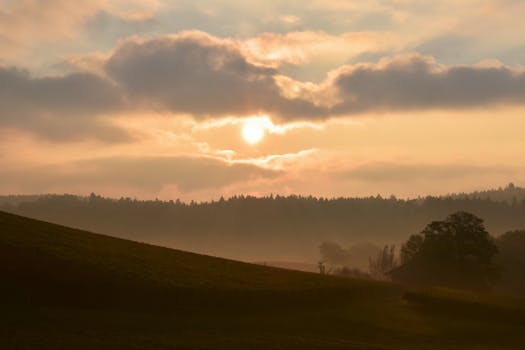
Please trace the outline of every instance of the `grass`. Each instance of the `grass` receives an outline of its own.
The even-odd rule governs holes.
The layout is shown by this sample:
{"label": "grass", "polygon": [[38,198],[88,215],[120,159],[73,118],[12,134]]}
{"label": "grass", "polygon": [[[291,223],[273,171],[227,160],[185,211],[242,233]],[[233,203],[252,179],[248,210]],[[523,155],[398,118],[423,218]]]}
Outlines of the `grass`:
{"label": "grass", "polygon": [[525,303],[522,299],[438,289],[426,291],[407,291],[401,286],[388,283],[347,279],[249,264],[149,245],[86,232],[0,212],[0,265],[1,287],[0,349],[311,349],[521,349],[525,341]]}

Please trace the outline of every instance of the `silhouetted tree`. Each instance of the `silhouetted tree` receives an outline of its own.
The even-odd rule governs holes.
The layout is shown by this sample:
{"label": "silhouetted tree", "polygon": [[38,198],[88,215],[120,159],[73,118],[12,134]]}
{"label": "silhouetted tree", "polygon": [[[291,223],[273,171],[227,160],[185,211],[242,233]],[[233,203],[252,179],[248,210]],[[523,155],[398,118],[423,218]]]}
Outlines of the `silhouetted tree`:
{"label": "silhouetted tree", "polygon": [[329,275],[332,270],[332,268],[327,268],[324,261],[319,261],[318,264],[319,273],[323,275]]}
{"label": "silhouetted tree", "polygon": [[369,271],[371,276],[377,279],[390,279],[389,274],[397,265],[395,257],[395,245],[389,246],[385,245],[383,249],[374,257],[369,257]]}
{"label": "silhouetted tree", "polygon": [[423,236],[418,234],[419,235],[411,235],[405,244],[401,247],[400,256],[401,260],[401,264],[407,263],[416,257],[419,253],[423,244],[424,239]]}
{"label": "silhouetted tree", "polygon": [[420,234],[411,236],[401,249],[402,265],[392,271],[392,279],[423,285],[436,285],[475,289],[485,289],[490,287],[498,277],[498,269],[494,262],[494,258],[497,252],[497,247],[483,225],[483,220],[472,214],[461,211],[448,216],[445,220],[432,222],[423,229]]}

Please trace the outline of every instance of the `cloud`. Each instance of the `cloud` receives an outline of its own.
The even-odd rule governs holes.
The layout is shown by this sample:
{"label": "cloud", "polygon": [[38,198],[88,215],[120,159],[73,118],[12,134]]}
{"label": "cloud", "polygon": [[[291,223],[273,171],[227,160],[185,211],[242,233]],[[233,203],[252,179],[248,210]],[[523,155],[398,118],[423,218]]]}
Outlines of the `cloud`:
{"label": "cloud", "polygon": [[501,64],[461,66],[440,65],[431,57],[416,54],[383,59],[376,63],[347,65],[329,73],[325,81],[318,84],[298,81],[280,73],[277,68],[256,61],[237,40],[217,38],[202,32],[192,31],[145,40],[134,38],[126,40],[108,55],[90,56],[84,65],[89,67],[89,72],[76,72],[57,76],[35,77],[20,69],[0,67],[0,126],[27,130],[44,137],[57,140],[80,137],[89,137],[109,140],[122,140],[127,136],[111,124],[111,115],[132,111],[138,113],[184,114],[193,116],[196,120],[266,115],[279,122],[316,121],[372,112],[477,108],[498,105],[523,105],[525,101],[525,74],[523,70],[508,67]]}
{"label": "cloud", "polygon": [[124,88],[132,99],[139,100],[150,107],[191,114],[197,117],[222,117],[228,115],[249,115],[266,113],[277,119],[286,121],[297,120],[316,120],[373,111],[389,111],[476,108],[497,104],[523,104],[525,100],[525,72],[505,66],[442,66],[429,56],[413,55],[385,58],[374,64],[348,65],[330,73],[328,78],[320,84],[306,83],[296,81],[279,73],[275,68],[255,63],[232,41],[215,38],[201,32],[186,32],[176,36],[144,41],[130,40],[119,47],[109,59],[106,65],[107,73]]}
{"label": "cloud", "polygon": [[126,137],[123,132],[112,127],[97,116],[101,114],[117,111],[122,108],[123,98],[119,91],[112,83],[93,74],[75,73],[63,76],[36,78],[31,76],[28,72],[12,68],[0,67],[0,127],[14,128],[31,131],[42,137],[50,139],[73,139],[82,136],[118,140]]}
{"label": "cloud", "polygon": [[301,31],[282,34],[278,33],[263,33],[252,38],[242,41],[241,44],[248,54],[253,55],[255,59],[269,64],[278,65],[285,63],[297,65],[306,63],[314,59],[326,61],[344,62],[355,56],[365,53],[377,52],[401,47],[402,39],[390,33],[372,32],[353,32],[333,35],[320,31]]}
{"label": "cloud", "polygon": [[525,73],[520,70],[516,70],[503,66],[440,66],[432,57],[417,55],[411,55],[402,57],[384,59],[376,64],[366,64],[342,67],[334,77],[334,85],[343,101],[333,108],[334,114],[348,114],[372,111],[443,109],[477,108],[497,104],[525,104]]}
{"label": "cloud", "polygon": [[[261,167],[266,169],[281,170],[286,168],[290,168],[297,167],[298,161],[315,153],[319,151],[318,149],[307,149],[296,152],[281,154],[275,154],[257,158],[247,159],[242,159],[232,160],[233,163],[240,164],[253,164]],[[225,153],[226,157],[230,156],[232,158],[231,154]]]}
{"label": "cloud", "polygon": [[105,59],[99,55],[89,61],[89,72],[77,72],[56,76],[35,77],[20,69],[0,67],[0,126],[25,130],[46,138],[56,140],[87,136],[98,128],[101,132],[93,132],[92,137],[110,141],[113,136],[119,141],[125,136],[114,127],[112,135],[109,115],[129,111],[180,113],[191,114],[195,119],[253,115],[262,112],[278,117],[293,119],[298,115],[315,118],[320,108],[313,103],[301,98],[287,98],[281,94],[281,88],[276,80],[277,72],[274,68],[251,62],[235,42],[225,39],[218,39],[201,32],[186,32],[176,35],[141,41],[134,39],[127,40]]}
{"label": "cloud", "polygon": [[163,109],[175,112],[192,114],[196,117],[216,117],[228,115],[249,115],[263,112],[293,118],[299,115],[315,117],[320,109],[312,103],[303,99],[285,98],[275,80],[278,72],[273,68],[251,62],[243,53],[240,47],[230,40],[216,38],[201,32],[185,32],[178,35],[142,41],[136,40],[128,40],[115,50],[107,62],[106,69],[108,75],[121,85],[133,100],[139,101],[144,105],[154,109]]}
{"label": "cloud", "polygon": [[72,34],[70,29],[94,13],[103,6],[104,1],[98,0],[81,0],[73,2],[65,0],[48,0],[44,1],[20,0],[14,1],[4,0],[0,0],[0,30],[4,35],[12,40],[29,40],[56,39],[57,37],[66,37]]}
{"label": "cloud", "polygon": [[[67,163],[36,167],[29,169],[11,170],[4,168],[0,171],[3,191],[14,190],[25,193],[34,192],[57,192],[80,191],[88,194],[94,187],[123,192],[129,190],[134,193],[144,193],[151,195],[159,192],[168,187],[172,187],[182,192],[189,192],[210,189],[215,189],[260,178],[273,178],[278,172],[247,164],[235,164],[212,158],[202,157],[178,156],[174,157],[118,157],[73,161]],[[120,195],[114,191],[111,195]]]}
{"label": "cloud", "polygon": [[81,34],[84,24],[92,17],[103,10],[113,14],[118,18],[129,19],[138,19],[151,17],[161,6],[160,2],[156,0],[78,0],[74,1],[64,0],[0,0],[0,51],[0,57],[16,58],[21,52],[27,54],[36,46],[48,43],[53,43],[64,39],[68,40]]}

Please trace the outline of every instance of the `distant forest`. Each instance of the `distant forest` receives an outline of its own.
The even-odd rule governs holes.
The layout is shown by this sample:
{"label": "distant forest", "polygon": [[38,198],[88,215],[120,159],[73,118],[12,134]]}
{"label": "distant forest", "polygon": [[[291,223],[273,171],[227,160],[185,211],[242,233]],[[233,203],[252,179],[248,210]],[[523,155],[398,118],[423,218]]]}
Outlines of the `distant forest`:
{"label": "distant forest", "polygon": [[430,221],[443,219],[452,212],[463,210],[470,212],[484,219],[486,227],[492,235],[497,236],[505,232],[525,228],[525,189],[511,185],[495,190],[438,197],[426,197],[411,199],[383,198],[379,196],[363,198],[335,198],[331,199],[299,196],[271,196],[265,197],[237,196],[227,199],[199,203],[195,202],[185,203],[180,201],[140,200],[128,198],[114,199],[106,198],[93,194],[86,197],[69,195],[0,196],[0,210],[101,233],[192,251],[250,261],[299,261],[316,262],[319,257],[319,245],[327,240],[346,246],[362,243],[385,244],[400,244],[411,234],[419,232]]}

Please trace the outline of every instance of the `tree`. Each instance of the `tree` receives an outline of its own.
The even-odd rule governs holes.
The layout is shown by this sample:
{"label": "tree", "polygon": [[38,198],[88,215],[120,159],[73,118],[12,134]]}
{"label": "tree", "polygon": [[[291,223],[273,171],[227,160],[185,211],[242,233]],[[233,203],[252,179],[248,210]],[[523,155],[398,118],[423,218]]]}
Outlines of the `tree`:
{"label": "tree", "polygon": [[394,280],[420,285],[430,286],[434,285],[474,289],[487,289],[497,280],[499,272],[494,260],[498,250],[493,240],[483,225],[483,220],[472,214],[460,211],[450,215],[445,220],[431,222],[417,235],[412,235],[401,249],[401,266],[393,270],[391,275]]}
{"label": "tree", "polygon": [[319,261],[318,264],[319,273],[322,275],[327,275],[331,273],[332,272],[332,268],[327,268],[324,261]]}
{"label": "tree", "polygon": [[396,267],[395,252],[395,245],[389,246],[385,245],[383,249],[379,251],[375,258],[369,257],[369,271],[371,276],[377,279],[389,279],[389,273]]}
{"label": "tree", "polygon": [[407,263],[416,257],[419,253],[424,240],[422,235],[418,234],[415,234],[410,236],[410,237],[407,241],[401,248],[400,256],[401,260],[401,264]]}

